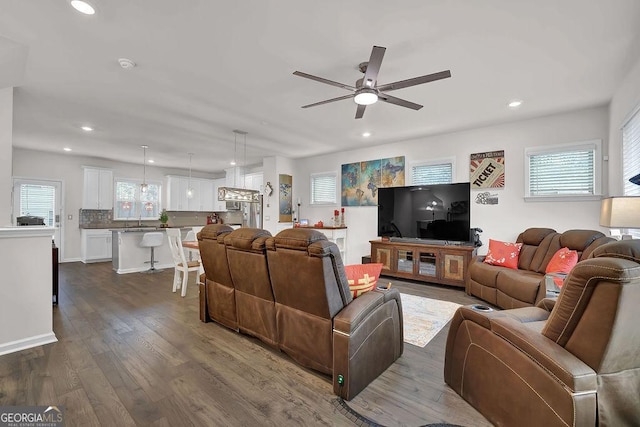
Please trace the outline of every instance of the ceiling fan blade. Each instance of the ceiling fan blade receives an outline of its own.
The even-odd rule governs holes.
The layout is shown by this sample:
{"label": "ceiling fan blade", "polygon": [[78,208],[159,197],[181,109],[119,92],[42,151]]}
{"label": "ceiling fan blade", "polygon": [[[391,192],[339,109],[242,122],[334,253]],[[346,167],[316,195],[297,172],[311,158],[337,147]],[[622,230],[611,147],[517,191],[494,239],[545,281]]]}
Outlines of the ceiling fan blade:
{"label": "ceiling fan blade", "polygon": [[358,105],[355,117],[355,119],[359,119],[363,117],[366,107],[366,105]]}
{"label": "ceiling fan blade", "polygon": [[408,108],[415,110],[420,110],[423,106],[415,103],[398,98],[386,94],[380,93],[378,94],[379,100],[389,103]]}
{"label": "ceiling fan blade", "polygon": [[408,87],[422,84],[434,81],[451,77],[450,70],[440,72],[431,74],[414,78],[386,84],[378,86],[377,89],[380,91],[390,91]]}
{"label": "ceiling fan blade", "polygon": [[347,90],[354,91],[356,88],[352,86],[333,81],[298,71],[296,71],[292,74],[302,77],[317,81],[323,83],[342,88]]}
{"label": "ceiling fan blade", "polygon": [[370,58],[368,62],[363,82],[363,86],[373,88],[376,84],[378,75],[385,52],[387,48],[376,46],[374,46],[372,50]]}
{"label": "ceiling fan blade", "polygon": [[321,105],[329,103],[346,99],[352,98],[356,95],[354,94],[351,94],[347,95],[319,102],[307,105],[302,106],[301,108],[307,108]]}

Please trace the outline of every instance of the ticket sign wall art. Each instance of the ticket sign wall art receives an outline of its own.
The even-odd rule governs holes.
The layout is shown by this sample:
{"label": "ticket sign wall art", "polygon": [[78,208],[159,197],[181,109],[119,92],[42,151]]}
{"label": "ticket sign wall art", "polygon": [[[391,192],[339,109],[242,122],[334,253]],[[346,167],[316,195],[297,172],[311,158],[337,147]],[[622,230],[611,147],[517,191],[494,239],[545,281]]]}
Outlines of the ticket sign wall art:
{"label": "ticket sign wall art", "polygon": [[475,153],[470,155],[470,180],[472,189],[491,188],[503,188],[505,184],[505,167],[504,150],[481,153]]}

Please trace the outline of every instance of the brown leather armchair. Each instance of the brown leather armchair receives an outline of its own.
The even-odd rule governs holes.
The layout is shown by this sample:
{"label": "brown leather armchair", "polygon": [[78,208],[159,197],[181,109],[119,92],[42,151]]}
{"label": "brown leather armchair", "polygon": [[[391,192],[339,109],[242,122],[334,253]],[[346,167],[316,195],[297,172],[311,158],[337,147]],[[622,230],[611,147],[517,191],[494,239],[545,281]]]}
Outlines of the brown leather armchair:
{"label": "brown leather armchair", "polygon": [[640,425],[640,333],[637,327],[637,314],[640,303],[640,239],[608,243],[593,250],[589,258],[578,263],[569,274],[555,305],[550,312],[543,308],[531,307],[500,311],[484,311],[475,306],[461,307],[454,315],[447,340],[444,372],[445,382],[495,425],[546,426]]}
{"label": "brown leather armchair", "polygon": [[224,238],[234,230],[227,225],[217,224],[204,226],[198,235],[201,258],[205,272],[200,279],[200,320],[204,322],[212,320],[237,331],[238,326],[235,297],[235,290],[229,269]]}
{"label": "brown leather armchair", "polygon": [[271,235],[268,231],[260,229],[242,227],[227,235],[224,241],[227,248],[227,257],[232,280],[235,288],[236,307],[239,331],[257,337],[272,346],[278,347],[275,314],[275,304],[268,271],[265,242]]}
{"label": "brown leather armchair", "polygon": [[354,300],[351,295],[337,246],[316,230],[304,229],[288,229],[267,241],[267,255],[275,303],[279,347],[296,361],[304,366],[332,375],[334,392],[347,400],[356,395],[397,359],[403,353],[402,314],[400,295],[395,289],[387,291],[370,291]]}

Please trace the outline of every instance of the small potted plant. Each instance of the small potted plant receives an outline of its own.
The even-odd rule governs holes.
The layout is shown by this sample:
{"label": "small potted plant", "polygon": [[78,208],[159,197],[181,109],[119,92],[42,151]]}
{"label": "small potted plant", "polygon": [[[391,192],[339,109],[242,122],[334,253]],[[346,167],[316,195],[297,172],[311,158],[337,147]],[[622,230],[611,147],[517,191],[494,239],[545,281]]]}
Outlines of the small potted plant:
{"label": "small potted plant", "polygon": [[167,228],[168,226],[167,222],[168,224],[169,217],[167,212],[166,209],[163,209],[160,215],[159,219],[161,223],[161,227],[163,228]]}

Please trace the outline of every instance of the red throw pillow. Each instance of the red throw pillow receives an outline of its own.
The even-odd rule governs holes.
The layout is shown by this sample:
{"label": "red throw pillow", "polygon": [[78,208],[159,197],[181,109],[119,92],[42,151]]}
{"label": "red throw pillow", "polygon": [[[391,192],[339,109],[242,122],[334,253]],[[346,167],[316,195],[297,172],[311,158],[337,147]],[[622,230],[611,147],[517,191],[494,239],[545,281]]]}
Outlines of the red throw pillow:
{"label": "red throw pillow", "polygon": [[567,247],[563,247],[557,251],[549,262],[546,268],[545,273],[561,273],[568,274],[571,270],[578,262],[578,254],[576,250],[571,250]]}
{"label": "red throw pillow", "polygon": [[490,239],[488,252],[485,258],[484,262],[489,264],[507,267],[507,268],[516,269],[518,268],[518,260],[520,251],[522,247],[522,243],[515,243],[503,242]]}
{"label": "red throw pillow", "polygon": [[349,265],[345,266],[345,270],[349,285],[353,298],[356,298],[366,292],[372,290],[375,286],[380,275],[383,264],[381,263],[371,263],[367,264],[363,264]]}

